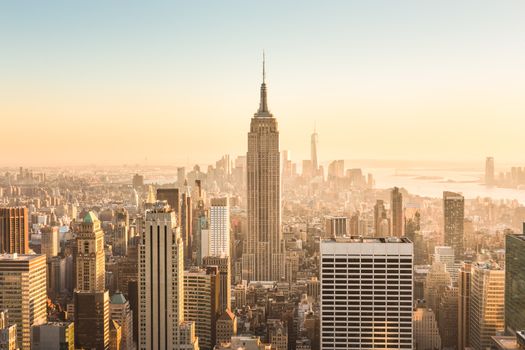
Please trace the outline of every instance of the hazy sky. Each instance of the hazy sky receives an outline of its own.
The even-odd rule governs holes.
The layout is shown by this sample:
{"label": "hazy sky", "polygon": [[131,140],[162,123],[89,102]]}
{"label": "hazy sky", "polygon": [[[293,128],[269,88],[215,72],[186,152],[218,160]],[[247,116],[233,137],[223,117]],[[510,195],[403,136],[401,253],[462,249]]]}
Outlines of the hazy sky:
{"label": "hazy sky", "polygon": [[123,1],[0,1],[0,164],[22,165],[144,162],[181,164],[190,161],[211,162],[225,153],[244,154],[250,118],[257,109],[261,76],[261,50],[266,49],[270,111],[278,118],[281,135],[281,149],[290,149],[294,159],[309,157],[309,135],[317,124],[321,160],[340,158],[474,160],[493,154],[497,160],[523,161],[525,122],[525,1]]}

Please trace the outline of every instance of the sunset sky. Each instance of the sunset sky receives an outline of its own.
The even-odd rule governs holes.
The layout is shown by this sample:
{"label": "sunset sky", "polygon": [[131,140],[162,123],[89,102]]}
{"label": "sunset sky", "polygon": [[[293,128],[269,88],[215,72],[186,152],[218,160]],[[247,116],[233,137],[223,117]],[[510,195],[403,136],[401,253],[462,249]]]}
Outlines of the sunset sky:
{"label": "sunset sky", "polygon": [[331,159],[480,160],[491,154],[498,160],[525,163],[525,1],[88,1],[33,1],[0,1],[0,165],[118,164],[143,162],[173,164],[214,161],[224,154],[245,154],[250,118],[258,107],[262,49],[266,51],[270,111],[278,118],[281,135],[281,149],[289,149],[295,161],[309,157],[309,138],[315,123],[319,134],[319,151],[322,162]]}

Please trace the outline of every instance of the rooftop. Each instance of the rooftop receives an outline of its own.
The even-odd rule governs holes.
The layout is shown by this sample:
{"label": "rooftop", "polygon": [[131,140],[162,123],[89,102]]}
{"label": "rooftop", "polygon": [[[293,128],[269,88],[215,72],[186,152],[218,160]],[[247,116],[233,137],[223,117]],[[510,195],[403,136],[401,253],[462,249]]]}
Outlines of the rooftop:
{"label": "rooftop", "polygon": [[520,349],[520,348],[519,344],[518,344],[515,336],[492,336],[492,340],[496,345],[497,349],[504,350]]}
{"label": "rooftop", "polygon": [[226,309],[224,313],[219,317],[219,320],[234,320],[236,316],[230,310]]}
{"label": "rooftop", "polygon": [[126,299],[122,293],[121,292],[117,292],[112,295],[110,303],[113,304],[124,304],[126,303]]}
{"label": "rooftop", "polygon": [[95,222],[95,221],[99,221],[97,217],[94,212],[90,211],[84,216],[83,221],[85,223],[91,224]]}
{"label": "rooftop", "polygon": [[13,254],[0,254],[0,261],[15,261],[13,260],[20,261],[28,261],[39,258],[46,255],[34,254],[19,254],[15,253]]}
{"label": "rooftop", "polygon": [[525,234],[509,234],[508,236],[524,241],[525,241]]}
{"label": "rooftop", "polygon": [[412,243],[408,238],[404,237],[398,238],[400,237],[371,237],[353,236],[348,237],[340,237],[325,239],[321,242],[326,243]]}

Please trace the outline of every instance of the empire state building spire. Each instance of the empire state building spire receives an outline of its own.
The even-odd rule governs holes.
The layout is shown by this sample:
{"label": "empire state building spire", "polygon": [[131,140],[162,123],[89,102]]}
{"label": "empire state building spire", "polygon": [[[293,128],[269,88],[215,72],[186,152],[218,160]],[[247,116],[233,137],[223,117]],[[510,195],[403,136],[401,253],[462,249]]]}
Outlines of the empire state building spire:
{"label": "empire state building spire", "polygon": [[261,85],[260,98],[260,105],[258,110],[258,114],[261,115],[265,115],[269,114],[269,112],[267,104],[267,92],[265,80],[265,55],[263,50],[263,66],[262,71],[263,77],[263,81]]}
{"label": "empire state building spire", "polygon": [[259,110],[255,113],[250,123],[250,130],[248,134],[248,148],[246,157],[247,191],[247,228],[245,244],[242,257],[242,279],[249,281],[280,281],[286,276],[284,267],[285,263],[284,247],[281,229],[281,191],[280,168],[279,133],[277,119],[268,111],[265,78],[265,60],[263,55],[263,80],[261,88],[261,98]]}

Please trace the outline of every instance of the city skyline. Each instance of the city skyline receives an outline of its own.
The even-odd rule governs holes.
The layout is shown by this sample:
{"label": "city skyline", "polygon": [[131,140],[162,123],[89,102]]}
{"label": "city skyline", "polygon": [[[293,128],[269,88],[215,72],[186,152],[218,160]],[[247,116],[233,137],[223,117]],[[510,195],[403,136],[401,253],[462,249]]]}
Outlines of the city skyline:
{"label": "city skyline", "polygon": [[80,349],[119,350],[503,350],[525,348],[525,164],[519,143],[525,110],[522,96],[525,86],[524,3],[514,0],[499,4],[485,0],[474,2],[369,1],[287,2],[190,2],[158,0],[146,3],[101,1],[0,2],[0,41],[7,54],[0,55],[0,208],[0,350]]}
{"label": "city skyline", "polygon": [[[99,2],[78,4],[56,1],[43,4],[33,1],[31,8],[13,3],[0,4],[2,38],[9,53],[2,58],[2,121],[9,132],[0,140],[0,146],[11,148],[0,165],[129,164],[142,163],[147,158],[149,164],[182,164],[190,157],[206,163],[216,157],[208,152],[211,146],[218,154],[242,154],[245,148],[241,131],[249,125],[248,114],[255,102],[261,50],[266,49],[268,60],[268,80],[272,86],[272,107],[280,112],[281,149],[291,150],[293,159],[308,159],[310,135],[316,124],[319,135],[319,159],[360,159],[480,161],[490,154],[502,162],[518,162],[522,157],[515,143],[525,106],[521,102],[525,52],[519,44],[524,6],[521,2],[462,4],[454,3],[454,12],[443,6],[410,2],[395,6],[381,0],[372,4],[334,2],[331,7],[304,3],[300,8],[291,3],[245,4],[237,7],[231,2],[198,7],[181,3],[154,2],[147,9],[133,4],[126,7]],[[89,139],[77,137],[87,129],[91,130]],[[260,18],[269,18],[267,27]],[[380,143],[367,136],[373,134]]]}

